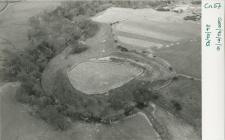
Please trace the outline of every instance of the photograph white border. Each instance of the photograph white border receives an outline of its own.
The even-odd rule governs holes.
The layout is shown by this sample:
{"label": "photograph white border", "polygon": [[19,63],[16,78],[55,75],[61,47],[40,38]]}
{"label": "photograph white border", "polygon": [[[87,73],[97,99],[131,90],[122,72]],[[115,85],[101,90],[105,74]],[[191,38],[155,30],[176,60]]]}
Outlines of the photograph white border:
{"label": "photograph white border", "polygon": [[[202,59],[202,140],[225,140],[224,137],[224,0],[202,0]],[[221,38],[219,37],[221,32]]]}

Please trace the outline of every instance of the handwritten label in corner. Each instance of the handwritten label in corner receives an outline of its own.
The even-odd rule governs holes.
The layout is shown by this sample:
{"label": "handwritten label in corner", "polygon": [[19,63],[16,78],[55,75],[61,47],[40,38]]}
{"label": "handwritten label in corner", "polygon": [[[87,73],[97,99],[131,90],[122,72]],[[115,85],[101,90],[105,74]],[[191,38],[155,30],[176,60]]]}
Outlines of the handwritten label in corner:
{"label": "handwritten label in corner", "polygon": [[212,48],[218,51],[220,51],[223,46],[224,32],[224,22],[223,24],[224,18],[224,4],[223,0],[208,1],[206,0],[203,4],[202,6],[203,10],[203,16],[202,23],[203,29],[202,33],[203,37],[203,43],[204,47],[208,48]]}

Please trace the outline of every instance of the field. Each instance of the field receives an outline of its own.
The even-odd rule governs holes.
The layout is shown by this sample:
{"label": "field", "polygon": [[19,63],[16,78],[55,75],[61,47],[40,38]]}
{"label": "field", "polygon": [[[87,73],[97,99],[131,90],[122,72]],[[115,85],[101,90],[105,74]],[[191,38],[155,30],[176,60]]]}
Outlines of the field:
{"label": "field", "polygon": [[182,107],[182,110],[178,113],[178,117],[179,116],[194,126],[199,130],[201,126],[201,87],[200,89],[201,82],[199,81],[191,80],[186,78],[180,77],[178,79],[169,86],[161,90],[160,94],[164,97],[169,101],[176,101],[180,103]]}
{"label": "field", "polygon": [[189,139],[192,140],[199,140],[199,137],[196,131],[191,125],[184,123],[184,121],[178,118],[177,118],[168,112],[164,110],[161,108],[156,108],[155,114],[155,118],[162,124],[167,127],[167,129],[171,135],[172,139],[173,140]]}
{"label": "field", "polygon": [[24,2],[12,3],[8,5],[8,8],[7,8],[3,11],[0,13],[0,36],[1,38],[10,39],[11,42],[16,45],[19,50],[24,48],[28,46],[28,42],[27,33],[29,28],[28,23],[29,17],[31,17],[41,12],[43,12],[43,9],[49,10],[52,8],[53,8],[59,4],[59,2],[33,2],[29,1],[31,2]]}
{"label": "field", "polygon": [[201,78],[201,44],[200,37],[197,37],[197,38],[189,40],[188,42],[187,40],[180,42],[180,44],[179,45],[175,44],[175,45],[168,48],[162,49],[155,51],[155,54],[168,61],[173,67],[179,73],[192,76],[197,78]]}
{"label": "field", "polygon": [[[68,47],[56,56],[49,62],[42,75],[42,85],[45,92],[49,94],[55,90],[55,84],[57,80],[57,72],[63,70],[67,70],[68,77],[75,89],[94,96],[97,93],[104,93],[112,89],[116,89],[113,93],[117,93],[120,89],[117,88],[125,85],[125,88],[131,86],[133,88],[121,90],[127,93],[139,85],[133,85],[139,83],[141,84],[145,83],[137,82],[142,80],[151,83],[149,89],[153,89],[157,94],[144,110],[138,109],[137,113],[107,125],[99,123],[79,121],[72,122],[72,128],[65,131],[59,131],[54,129],[44,121],[34,115],[33,108],[16,101],[15,95],[20,83],[13,83],[1,84],[0,90],[1,102],[1,140],[71,140],[75,139],[80,140],[148,140],[200,140],[201,134],[201,68],[200,27],[199,22],[191,22],[183,20],[184,15],[171,12],[162,12],[156,11],[150,8],[142,9],[121,8],[111,7],[91,18],[99,25],[99,30],[96,35],[82,42],[89,47],[86,51],[78,54],[70,54],[72,48]],[[0,14],[0,50],[6,47],[11,48],[16,44],[16,50],[22,50],[29,45],[27,34],[29,28],[28,23],[28,19],[43,11],[53,9],[60,3],[56,2],[21,2],[12,4]],[[112,56],[136,62],[134,66],[126,62],[116,62],[100,59]],[[118,45],[126,48],[124,52],[118,49]],[[140,65],[142,68],[135,66],[136,64]],[[143,75],[144,68],[146,70]]]}
{"label": "field", "polygon": [[124,63],[104,62],[99,61],[95,62],[86,62],[79,64],[72,69],[72,70],[68,72],[68,76],[70,80],[74,87],[75,88],[88,94],[104,93],[111,89],[113,89],[122,86],[123,84],[128,82],[137,76],[142,73],[142,70],[128,64]]}
{"label": "field", "polygon": [[155,140],[159,139],[159,136],[152,126],[151,122],[148,119],[145,114],[141,113],[139,113],[126,119],[116,123],[117,124],[112,124],[112,126],[108,127],[102,127],[100,130],[103,135],[99,137],[99,140],[106,140],[104,139],[111,140],[125,140],[129,139],[138,140]]}
{"label": "field", "polygon": [[144,50],[151,50],[155,48],[164,48],[172,46],[176,44],[180,44],[184,40],[191,40],[197,36],[200,36],[200,29],[197,23],[186,22],[182,20],[182,16],[169,12],[161,12],[155,11],[151,9],[138,9],[134,10],[127,8],[116,8],[114,7],[107,10],[103,13],[93,18],[94,21],[105,23],[112,23],[113,30],[114,34],[114,38],[119,41],[120,44],[124,44],[128,48],[132,50],[136,48]]}

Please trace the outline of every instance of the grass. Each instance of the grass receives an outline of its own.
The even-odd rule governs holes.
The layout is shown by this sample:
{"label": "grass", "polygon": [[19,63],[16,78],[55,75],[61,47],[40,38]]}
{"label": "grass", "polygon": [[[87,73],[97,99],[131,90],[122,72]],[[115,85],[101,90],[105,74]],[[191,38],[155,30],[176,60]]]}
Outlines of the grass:
{"label": "grass", "polygon": [[74,87],[75,88],[87,94],[99,94],[104,93],[111,89],[113,89],[119,87],[133,79],[135,77],[139,75],[142,71],[141,69],[135,67],[125,63],[105,62],[100,62],[102,61],[97,62],[93,62],[89,61],[91,62],[86,62],[76,65],[78,66],[73,67],[73,69],[68,72],[68,76]]}

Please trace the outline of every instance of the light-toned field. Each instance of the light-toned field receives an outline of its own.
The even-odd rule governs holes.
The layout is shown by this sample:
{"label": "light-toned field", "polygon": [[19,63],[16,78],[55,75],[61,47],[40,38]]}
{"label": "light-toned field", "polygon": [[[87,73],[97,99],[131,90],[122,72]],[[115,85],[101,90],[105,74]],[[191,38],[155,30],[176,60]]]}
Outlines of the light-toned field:
{"label": "light-toned field", "polygon": [[71,70],[68,72],[68,76],[72,84],[76,89],[81,91],[87,94],[99,94],[104,93],[111,89],[113,89],[119,87],[128,82],[137,76],[142,73],[143,70],[141,68],[135,67],[131,65],[128,63],[121,63],[102,61],[88,61],[90,62],[85,62],[77,65]]}
{"label": "light-toned field", "polygon": [[171,35],[173,34],[166,34],[165,32],[161,31],[162,32],[158,31],[154,31],[154,27],[153,29],[149,28],[151,29],[146,29],[141,26],[137,26],[121,23],[122,24],[118,24],[115,29],[117,31],[127,32],[133,34],[144,36],[150,37],[152,38],[159,39],[165,41],[173,41],[171,42],[179,40],[182,37],[176,36]]}
{"label": "light-toned field", "polygon": [[156,11],[152,9],[139,9],[119,8],[111,7],[101,14],[93,18],[94,21],[105,23],[113,23],[114,36],[121,44],[125,44],[126,47],[130,49],[147,49],[167,47],[172,46],[167,44],[179,43],[187,39],[189,40],[196,37],[196,36],[200,36],[200,25],[196,23],[187,22],[182,19],[183,15],[170,12],[162,12]]}
{"label": "light-toned field", "polygon": [[133,21],[133,20],[142,22],[143,20],[143,16],[146,20],[151,21],[160,21],[165,23],[172,22],[183,22],[182,18],[174,13],[170,12],[170,13],[163,12],[159,12],[149,8],[147,9],[140,9],[122,8],[112,7],[110,8],[93,18],[93,20],[106,23],[112,23],[118,21],[129,20]]}
{"label": "light-toned field", "polygon": [[151,42],[143,40],[132,38],[127,37],[123,36],[118,36],[118,38],[117,36],[118,40],[128,45],[134,46],[138,46],[146,48],[152,48],[157,47],[155,48],[160,48],[164,45],[153,42]]}

